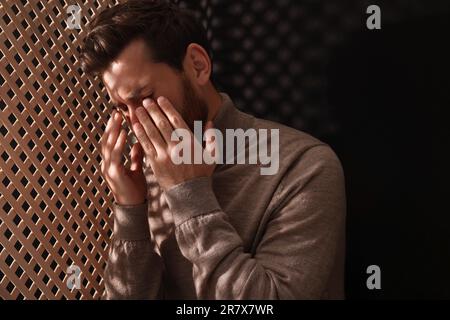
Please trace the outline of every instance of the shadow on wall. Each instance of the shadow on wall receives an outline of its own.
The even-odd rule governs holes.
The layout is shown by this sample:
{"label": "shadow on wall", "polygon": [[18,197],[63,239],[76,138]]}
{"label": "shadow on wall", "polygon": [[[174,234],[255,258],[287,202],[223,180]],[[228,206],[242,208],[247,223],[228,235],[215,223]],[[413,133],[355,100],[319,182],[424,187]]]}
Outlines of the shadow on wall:
{"label": "shadow on wall", "polygon": [[[347,240],[347,298],[450,298],[450,240],[449,191],[448,182],[450,178],[449,159],[450,134],[448,126],[450,98],[450,71],[448,35],[450,31],[450,15],[407,22],[401,25],[383,26],[382,31],[367,31],[357,35],[337,52],[329,70],[329,99],[337,120],[342,125],[342,133],[333,144],[342,161],[346,173],[348,201]],[[366,286],[366,267],[374,264],[381,268],[381,290],[368,290]]]}

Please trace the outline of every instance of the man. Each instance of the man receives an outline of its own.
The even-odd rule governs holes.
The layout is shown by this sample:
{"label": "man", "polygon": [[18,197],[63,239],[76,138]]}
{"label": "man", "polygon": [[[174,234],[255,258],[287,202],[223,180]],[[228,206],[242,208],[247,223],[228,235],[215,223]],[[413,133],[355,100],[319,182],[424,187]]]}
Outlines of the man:
{"label": "man", "polygon": [[[131,165],[127,169],[121,161],[127,140],[125,131],[121,129],[121,115],[113,111],[101,140],[102,172],[114,196],[114,232],[104,279],[106,299],[296,299],[343,298],[345,197],[343,172],[339,161],[329,146],[306,134],[285,126],[253,117],[238,110],[226,93],[218,92],[211,81],[212,65],[205,31],[192,14],[164,1],[131,1],[103,11],[93,22],[82,51],[81,61],[86,72],[100,76],[113,103],[124,112],[138,141],[130,150]],[[271,150],[279,152],[279,161],[276,172],[266,175],[261,174],[262,164],[213,163],[175,164],[172,157],[175,145],[172,132],[177,129],[194,130],[196,120],[202,121],[205,130],[214,128],[224,134],[231,129],[254,130],[277,129],[280,144]],[[215,139],[206,139],[205,150],[214,153]]]}

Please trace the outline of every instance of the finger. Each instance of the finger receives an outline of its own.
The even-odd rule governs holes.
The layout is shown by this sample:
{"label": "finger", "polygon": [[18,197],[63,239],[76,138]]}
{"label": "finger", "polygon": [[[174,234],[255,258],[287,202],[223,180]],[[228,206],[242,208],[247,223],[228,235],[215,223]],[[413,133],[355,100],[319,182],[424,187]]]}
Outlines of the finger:
{"label": "finger", "polygon": [[211,121],[207,121],[207,122],[204,127],[204,131],[208,131],[206,130],[211,129],[213,128],[213,122]]}
{"label": "finger", "polygon": [[102,174],[105,174],[105,163],[103,159],[101,161],[101,170]]}
{"label": "finger", "polygon": [[109,152],[107,152],[107,146],[106,146],[109,135],[110,127],[112,123],[112,118],[110,118],[109,123],[108,121],[107,127],[104,132],[101,139],[102,139],[101,144],[101,154],[102,160],[106,167],[107,162],[108,164],[109,162]]}
{"label": "finger", "polygon": [[146,161],[155,158],[157,155],[157,151],[155,147],[150,139],[147,135],[144,128],[141,123],[136,123],[133,125],[133,129],[141,147],[146,155],[148,155],[150,159],[146,159]]}
{"label": "finger", "polygon": [[115,145],[121,128],[121,118],[120,114],[116,112],[112,121],[112,123],[109,131],[109,135],[107,139],[105,150],[104,155],[105,153],[105,158],[107,166],[109,165],[110,157],[111,152]]}
{"label": "finger", "polygon": [[[208,121],[205,126],[204,130],[205,140],[205,149],[209,152],[215,151],[217,142],[216,142],[215,138],[215,134],[213,129],[213,123],[212,121]],[[213,130],[208,130],[211,129]]]}
{"label": "finger", "polygon": [[101,138],[100,142],[101,148],[101,153],[103,157],[105,147],[106,147],[107,138],[108,138],[111,125],[114,118],[114,116],[116,112],[116,110],[113,110],[111,116],[107,122],[107,124],[104,132]]}
{"label": "finger", "polygon": [[146,99],[143,101],[143,105],[152,119],[156,127],[160,132],[161,136],[165,139],[166,144],[172,144],[171,136],[173,129],[171,124],[160,108],[156,103],[156,102],[151,99]]}
{"label": "finger", "polygon": [[181,128],[187,129],[190,130],[190,129],[181,116],[177,110],[176,110],[168,99],[162,96],[160,96],[157,100],[158,104],[171,124],[174,129]]}
{"label": "finger", "polygon": [[130,154],[131,163],[130,170],[133,171],[138,171],[142,170],[143,155],[144,153],[140,144],[141,143],[135,143],[132,147]]}
{"label": "finger", "polygon": [[137,116],[140,124],[143,129],[143,132],[141,132],[141,139],[138,138],[144,148],[144,145],[141,140],[146,141],[142,135],[146,135],[151,142],[158,154],[162,154],[165,150],[167,146],[167,144],[161,135],[160,131],[156,128],[145,108],[139,107],[136,111]]}
{"label": "finger", "polygon": [[122,157],[124,149],[126,142],[127,135],[125,130],[121,129],[120,133],[116,142],[111,152],[111,156],[110,165],[118,165],[122,163]]}

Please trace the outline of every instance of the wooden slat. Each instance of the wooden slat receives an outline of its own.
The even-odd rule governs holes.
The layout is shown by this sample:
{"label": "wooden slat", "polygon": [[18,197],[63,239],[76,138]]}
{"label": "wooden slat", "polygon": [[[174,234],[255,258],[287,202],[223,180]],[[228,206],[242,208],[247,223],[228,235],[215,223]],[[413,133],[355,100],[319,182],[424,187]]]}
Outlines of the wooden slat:
{"label": "wooden slat", "polygon": [[[112,234],[111,211],[112,196],[100,173],[100,157],[98,143],[110,111],[104,89],[98,80],[87,77],[80,72],[77,57],[78,49],[86,31],[85,26],[99,11],[119,1],[79,1],[84,19],[81,30],[69,30],[63,22],[67,18],[66,7],[77,2],[67,1],[2,1],[0,5],[0,73],[4,83],[1,87],[0,145],[0,299],[99,299],[104,289],[102,276],[107,256],[108,243]],[[82,273],[80,290],[68,290],[66,268],[73,264],[79,266]]]}

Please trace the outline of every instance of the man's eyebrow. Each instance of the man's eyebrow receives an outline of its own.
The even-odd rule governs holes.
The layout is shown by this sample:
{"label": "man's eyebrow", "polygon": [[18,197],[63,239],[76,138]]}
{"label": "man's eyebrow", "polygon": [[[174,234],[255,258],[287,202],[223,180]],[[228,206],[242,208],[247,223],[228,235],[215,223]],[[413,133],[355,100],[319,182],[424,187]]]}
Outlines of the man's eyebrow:
{"label": "man's eyebrow", "polygon": [[[138,89],[133,90],[126,98],[125,100],[135,100],[139,98],[143,91],[150,88],[151,87],[149,84]],[[118,107],[118,103],[111,97],[111,103],[112,103],[114,107]]]}
{"label": "man's eyebrow", "polygon": [[146,89],[150,88],[150,86],[148,85],[145,86],[138,89],[133,90],[126,98],[126,100],[134,100],[140,97],[140,94]]}
{"label": "man's eyebrow", "polygon": [[139,93],[142,92],[142,89],[136,89],[138,90],[133,90],[129,95],[125,97],[125,100],[134,100],[138,98],[139,97]]}

